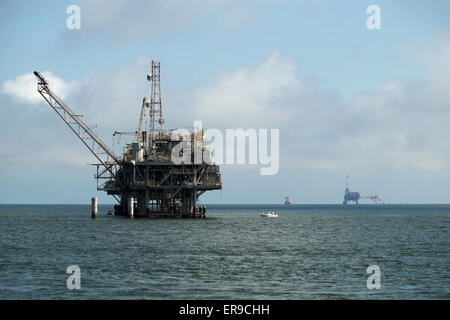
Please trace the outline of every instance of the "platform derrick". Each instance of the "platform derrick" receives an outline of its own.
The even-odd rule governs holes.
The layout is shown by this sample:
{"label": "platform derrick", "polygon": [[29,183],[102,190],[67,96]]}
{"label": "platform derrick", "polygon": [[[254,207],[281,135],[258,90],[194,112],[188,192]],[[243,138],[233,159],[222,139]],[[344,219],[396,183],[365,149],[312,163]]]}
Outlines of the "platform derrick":
{"label": "platform derrick", "polygon": [[[162,107],[160,89],[160,66],[159,62],[152,61],[152,73],[146,77],[151,83],[151,91],[150,98],[144,97],[142,103],[137,131],[125,132],[115,131],[113,135],[130,135],[135,137],[135,141],[127,145],[122,156],[118,156],[102,142],[82,120],[82,116],[74,114],[48,87],[48,83],[39,73],[35,72],[38,82],[38,91],[50,105],[79,137],[100,162],[95,164],[96,170],[97,189],[106,192],[119,202],[114,208],[114,215],[129,216],[131,211],[134,217],[205,217],[205,207],[197,205],[200,195],[207,191],[221,189],[222,185],[219,167],[211,162],[211,156],[204,138],[204,132],[200,129],[188,133],[178,134],[176,130],[163,130]],[[190,150],[190,157],[187,152],[183,163],[175,163],[172,158],[172,150],[181,143],[185,143],[183,151]],[[148,129],[143,127],[144,119],[147,115],[149,119]],[[196,152],[202,155],[200,162],[195,156]]]}

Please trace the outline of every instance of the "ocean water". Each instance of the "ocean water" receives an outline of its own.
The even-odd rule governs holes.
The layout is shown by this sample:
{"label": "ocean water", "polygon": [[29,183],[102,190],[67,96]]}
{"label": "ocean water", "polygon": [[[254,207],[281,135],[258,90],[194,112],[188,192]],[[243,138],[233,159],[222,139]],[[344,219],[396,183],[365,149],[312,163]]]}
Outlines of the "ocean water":
{"label": "ocean water", "polygon": [[[0,299],[450,299],[450,248],[449,237],[450,205],[294,205],[289,207],[260,205],[208,206],[207,219],[130,219],[105,215],[110,206],[99,206],[99,219],[91,220],[89,205],[0,205]],[[369,290],[365,284],[369,275],[366,270],[369,265],[379,265],[381,272],[381,290]],[[65,283],[70,275],[65,272],[69,265],[78,265],[81,271],[81,290],[69,290]],[[275,208],[280,218],[264,218],[259,216],[259,209]]]}

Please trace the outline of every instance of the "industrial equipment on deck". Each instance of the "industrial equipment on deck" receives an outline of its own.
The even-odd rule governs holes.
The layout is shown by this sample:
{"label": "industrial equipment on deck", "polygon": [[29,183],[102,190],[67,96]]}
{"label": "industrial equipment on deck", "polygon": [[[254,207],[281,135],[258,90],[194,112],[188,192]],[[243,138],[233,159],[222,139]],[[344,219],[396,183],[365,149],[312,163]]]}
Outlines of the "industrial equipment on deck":
{"label": "industrial equipment on deck", "polygon": [[[38,72],[33,72],[38,80],[38,91],[47,102],[57,113],[95,156],[99,162],[95,164],[96,168],[97,190],[106,191],[108,195],[112,195],[118,202],[114,209],[114,215],[137,217],[205,217],[205,207],[198,207],[197,202],[200,195],[207,191],[212,190],[222,189],[221,177],[219,167],[211,162],[210,152],[205,142],[203,130],[195,130],[191,133],[177,134],[176,130],[163,130],[163,123],[160,87],[160,63],[152,60],[152,73],[146,76],[151,83],[151,92],[150,99],[144,98],[142,104],[139,121],[138,130],[133,132],[114,132],[114,135],[128,134],[136,136],[136,141],[128,145],[122,157],[117,156],[82,120],[82,115],[77,115],[50,90],[48,81]],[[172,159],[174,147],[184,144],[180,154],[186,153],[183,161],[175,163]],[[149,117],[149,129],[144,131],[143,121],[147,112]],[[201,162],[194,156],[197,151],[201,156]]]}

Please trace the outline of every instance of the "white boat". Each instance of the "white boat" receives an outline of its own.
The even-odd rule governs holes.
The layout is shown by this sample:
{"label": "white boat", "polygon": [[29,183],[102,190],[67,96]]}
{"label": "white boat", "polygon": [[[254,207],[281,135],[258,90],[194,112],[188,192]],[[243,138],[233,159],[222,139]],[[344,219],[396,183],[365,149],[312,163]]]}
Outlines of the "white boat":
{"label": "white boat", "polygon": [[267,213],[264,212],[264,210],[261,210],[261,212],[260,216],[265,217],[278,217],[278,215],[275,211],[271,212],[270,211]]}

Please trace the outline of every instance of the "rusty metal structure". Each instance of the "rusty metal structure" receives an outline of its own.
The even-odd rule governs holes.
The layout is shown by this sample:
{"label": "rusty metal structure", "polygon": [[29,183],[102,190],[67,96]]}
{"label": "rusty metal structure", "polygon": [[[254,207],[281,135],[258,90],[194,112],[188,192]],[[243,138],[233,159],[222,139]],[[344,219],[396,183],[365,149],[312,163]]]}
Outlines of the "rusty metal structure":
{"label": "rusty metal structure", "polygon": [[[83,116],[75,113],[51,90],[48,81],[38,72],[33,72],[38,80],[38,92],[94,155],[99,162],[95,164],[96,170],[97,190],[104,191],[118,201],[114,208],[114,214],[119,216],[142,217],[205,217],[206,208],[198,205],[198,199],[206,191],[223,189],[219,167],[212,163],[208,146],[205,142],[204,131],[200,128],[195,128],[191,131],[171,129],[163,130],[163,124],[160,79],[160,62],[152,61],[151,73],[146,76],[151,85],[150,98],[144,97],[142,103],[137,131],[129,132],[114,131],[114,135],[131,135],[135,137],[135,141],[127,145],[121,156],[116,155],[97,135],[94,130],[83,122]],[[144,128],[144,120],[147,116],[149,120],[148,128]]]}

